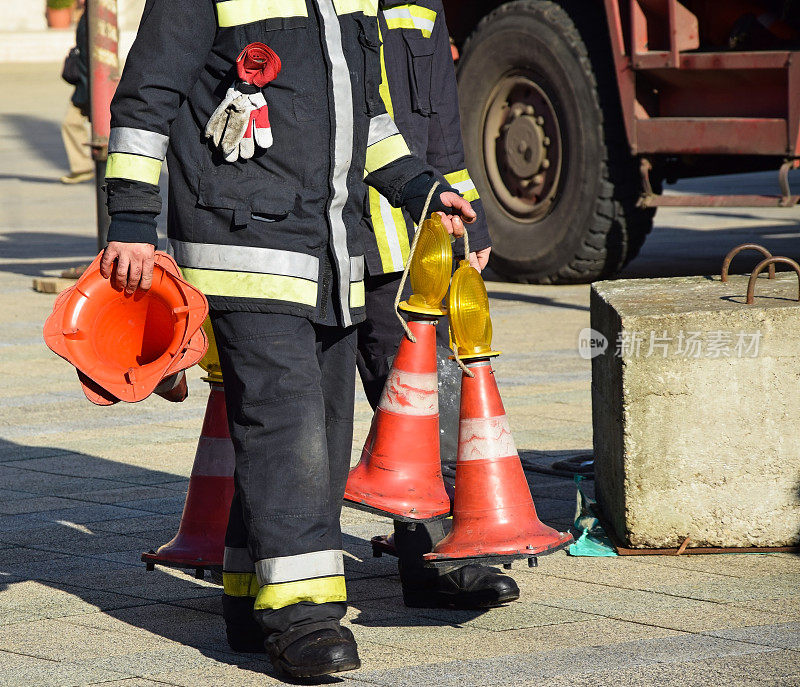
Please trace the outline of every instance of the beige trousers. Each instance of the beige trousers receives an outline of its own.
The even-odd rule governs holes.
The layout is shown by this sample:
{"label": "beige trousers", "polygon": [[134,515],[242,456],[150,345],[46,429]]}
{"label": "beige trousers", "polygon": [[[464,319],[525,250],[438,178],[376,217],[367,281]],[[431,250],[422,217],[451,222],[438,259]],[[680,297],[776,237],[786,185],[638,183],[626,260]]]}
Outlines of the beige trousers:
{"label": "beige trousers", "polygon": [[84,116],[78,108],[70,102],[67,113],[61,127],[62,137],[69,163],[71,173],[76,174],[94,171],[94,163],[88,145],[90,141],[88,126],[88,118]]}

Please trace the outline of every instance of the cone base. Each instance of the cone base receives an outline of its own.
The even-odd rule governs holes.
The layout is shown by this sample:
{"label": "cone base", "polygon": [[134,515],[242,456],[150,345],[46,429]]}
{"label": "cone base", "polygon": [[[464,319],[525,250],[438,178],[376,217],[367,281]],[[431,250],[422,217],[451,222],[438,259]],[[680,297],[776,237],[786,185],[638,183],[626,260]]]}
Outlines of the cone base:
{"label": "cone base", "polygon": [[450,514],[450,508],[440,512],[428,512],[415,514],[399,508],[394,510],[388,505],[383,508],[366,504],[357,500],[353,497],[345,494],[344,501],[344,505],[349,507],[367,512],[373,514],[390,518],[397,521],[413,523],[431,522],[446,519]]}
{"label": "cone base", "polygon": [[167,560],[161,560],[156,552],[142,553],[140,560],[146,564],[146,570],[153,571],[156,565],[167,568],[183,570],[195,570],[195,577],[198,579],[204,579],[205,575],[205,570],[222,572],[222,565],[212,565],[205,563],[200,563],[196,565],[189,565],[182,563],[177,563]]}
{"label": "cone base", "polygon": [[157,551],[142,554],[141,560],[146,563],[155,563],[169,567],[184,568],[188,569],[206,567],[221,567],[223,563],[222,557],[224,550],[224,545],[222,541],[209,543],[208,538],[188,537],[179,535],[174,540],[160,547]]}
{"label": "cone base", "polygon": [[554,553],[569,546],[573,541],[573,536],[569,533],[559,533],[559,537],[546,545],[535,548],[529,548],[521,546],[516,550],[508,550],[494,553],[490,551],[476,553],[472,555],[461,555],[431,552],[423,556],[426,566],[433,567],[440,565],[450,565],[458,562],[465,564],[483,562],[494,564],[509,563],[514,560],[533,559],[537,557]]}

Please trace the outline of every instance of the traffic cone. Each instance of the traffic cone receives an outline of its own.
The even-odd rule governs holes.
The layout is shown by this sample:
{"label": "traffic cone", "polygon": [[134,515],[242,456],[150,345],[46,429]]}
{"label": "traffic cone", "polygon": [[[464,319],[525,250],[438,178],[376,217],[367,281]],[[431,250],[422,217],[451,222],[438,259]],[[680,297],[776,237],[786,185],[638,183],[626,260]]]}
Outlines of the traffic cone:
{"label": "traffic cone", "polygon": [[99,405],[111,405],[119,401],[136,402],[143,400],[158,389],[173,400],[182,400],[180,391],[173,393],[181,381],[180,373],[198,362],[206,352],[207,340],[200,326],[208,313],[207,301],[202,293],[183,279],[175,260],[167,254],[155,251],[152,288],[146,292],[139,290],[129,295],[100,274],[101,252],[76,283],[58,297],[44,327],[44,338],[48,347],[76,367],[86,398]]}
{"label": "traffic cone", "polygon": [[143,554],[141,558],[150,571],[157,564],[169,567],[196,569],[197,577],[202,578],[204,569],[210,567],[221,567],[223,562],[224,542],[234,487],[233,475],[235,463],[233,446],[229,433],[223,384],[212,382],[202,430],[198,445],[184,508],[178,532],[172,540],[155,551]]}
{"label": "traffic cone", "polygon": [[350,471],[344,497],[346,505],[404,521],[429,521],[443,518],[450,512],[450,502],[443,482],[439,452],[438,393],[435,320],[419,318],[410,320],[408,325],[416,339],[416,344],[404,335],[374,416],[359,464]]}
{"label": "traffic cone", "polygon": [[467,367],[475,377],[463,373],[462,380],[459,438],[452,531],[424,559],[431,564],[450,563],[454,561],[504,563],[528,557],[530,565],[535,565],[536,556],[551,553],[567,546],[572,540],[572,534],[558,532],[539,521],[513,438],[488,357],[467,362]]}

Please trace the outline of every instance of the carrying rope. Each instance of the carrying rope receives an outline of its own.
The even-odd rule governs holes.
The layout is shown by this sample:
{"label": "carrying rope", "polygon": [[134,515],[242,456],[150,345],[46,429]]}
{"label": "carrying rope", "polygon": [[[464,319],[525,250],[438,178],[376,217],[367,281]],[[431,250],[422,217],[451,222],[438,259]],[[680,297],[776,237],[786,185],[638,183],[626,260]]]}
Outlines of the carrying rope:
{"label": "carrying rope", "polygon": [[[417,225],[407,261],[403,272],[394,302],[395,313],[407,337],[412,343],[416,343],[416,338],[410,329],[406,321],[399,312],[399,306],[410,269],[411,263],[417,247],[420,230],[423,222],[427,217],[428,211],[435,192],[439,186],[439,182],[435,182],[426,199],[420,219]],[[464,374],[474,379],[474,373],[461,360],[458,355],[457,346],[452,333],[452,326],[450,326],[450,339],[455,361]],[[465,226],[463,238],[465,259],[469,258],[469,242],[468,233]]]}
{"label": "carrying rope", "polygon": [[[449,320],[450,338],[451,348],[453,352],[455,361],[464,374],[471,378],[475,377],[474,372],[467,367],[459,357],[457,344],[453,335],[452,324],[452,320]],[[465,226],[463,235],[464,243],[464,252],[465,260],[469,260],[469,256],[470,252],[469,247],[469,241],[468,232]]]}
{"label": "carrying rope", "polygon": [[416,338],[409,328],[407,323],[400,313],[398,306],[402,297],[402,293],[410,270],[411,263],[417,247],[421,226],[426,218],[434,193],[440,184],[437,180],[430,190],[424,204],[420,219],[417,225],[406,264],[403,272],[394,302],[394,310],[408,338],[412,343],[416,343]]}

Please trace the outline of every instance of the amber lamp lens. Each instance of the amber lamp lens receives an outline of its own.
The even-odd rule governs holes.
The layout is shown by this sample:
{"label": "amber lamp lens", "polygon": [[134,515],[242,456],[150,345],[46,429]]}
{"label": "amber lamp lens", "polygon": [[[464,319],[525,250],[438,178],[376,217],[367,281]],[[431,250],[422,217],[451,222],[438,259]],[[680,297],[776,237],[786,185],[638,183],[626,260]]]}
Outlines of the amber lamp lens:
{"label": "amber lamp lens", "polygon": [[423,223],[419,230],[419,238],[409,271],[411,287],[413,294],[408,300],[409,305],[422,309],[440,310],[442,301],[447,292],[452,266],[452,248],[449,235],[438,215],[435,215]]}
{"label": "amber lamp lens", "polygon": [[462,261],[452,278],[449,301],[449,313],[453,338],[458,348],[459,356],[476,356],[491,353],[492,327],[489,310],[489,301],[484,282],[479,272],[469,265],[467,261]]}

